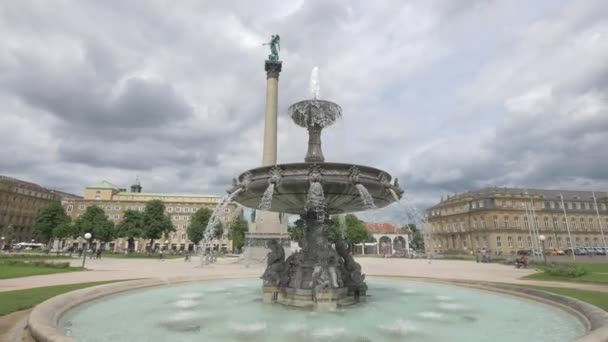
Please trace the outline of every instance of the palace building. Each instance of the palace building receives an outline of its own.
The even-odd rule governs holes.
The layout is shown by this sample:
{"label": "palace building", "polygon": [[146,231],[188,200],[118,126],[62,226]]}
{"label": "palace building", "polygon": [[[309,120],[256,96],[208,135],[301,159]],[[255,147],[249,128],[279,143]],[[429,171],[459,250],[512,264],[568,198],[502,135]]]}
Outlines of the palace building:
{"label": "palace building", "polygon": [[40,209],[55,201],[59,202],[64,198],[75,198],[74,195],[69,194],[45,188],[39,185],[10,177],[0,175],[0,231],[3,227],[12,226],[14,231],[14,235],[11,240],[4,243],[19,242],[28,242],[33,238],[32,229],[36,215]]}
{"label": "palace building", "polygon": [[[222,198],[218,196],[208,195],[161,193],[150,193],[142,192],[141,182],[137,178],[129,192],[107,181],[103,181],[99,183],[85,188],[83,199],[67,200],[62,202],[66,212],[74,221],[90,206],[97,206],[103,209],[109,218],[115,225],[119,224],[125,211],[130,209],[143,212],[147,201],[160,200],[164,203],[166,212],[170,217],[177,231],[154,241],[153,249],[164,249],[176,251],[195,250],[194,242],[188,240],[186,229],[189,225],[193,215],[199,208],[207,208],[214,210],[218,204],[222,202]],[[222,248],[230,250],[232,248],[230,240],[226,237],[228,226],[233,219],[242,214],[242,209],[232,202],[226,207],[221,219],[224,226],[224,236],[221,240],[212,242]],[[128,248],[126,239],[119,238],[102,247],[107,251],[122,252]],[[138,239],[134,248],[138,251],[142,251],[149,247],[150,240]],[[85,242],[80,238],[68,244],[77,247],[83,247]],[[58,248],[66,248],[68,243],[64,240]],[[95,241],[91,246],[95,248]]]}
{"label": "palace building", "polygon": [[608,195],[604,192],[530,189],[508,188],[498,188],[494,187],[462,193],[443,199],[426,211],[427,221],[425,227],[425,243],[427,252],[436,253],[466,253],[485,248],[496,254],[511,255],[520,250],[532,250],[540,234],[545,236],[545,248],[565,250],[572,247],[604,247],[603,234],[608,233]]}

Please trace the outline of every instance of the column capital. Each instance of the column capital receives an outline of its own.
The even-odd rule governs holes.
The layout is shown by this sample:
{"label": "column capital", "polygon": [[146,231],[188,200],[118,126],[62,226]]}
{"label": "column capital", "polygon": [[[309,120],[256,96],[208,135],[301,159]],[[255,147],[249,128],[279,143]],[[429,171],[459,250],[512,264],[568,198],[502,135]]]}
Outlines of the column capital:
{"label": "column capital", "polygon": [[265,70],[267,73],[267,79],[272,78],[276,78],[277,80],[282,69],[282,62],[280,61],[274,61],[266,60],[265,63]]}

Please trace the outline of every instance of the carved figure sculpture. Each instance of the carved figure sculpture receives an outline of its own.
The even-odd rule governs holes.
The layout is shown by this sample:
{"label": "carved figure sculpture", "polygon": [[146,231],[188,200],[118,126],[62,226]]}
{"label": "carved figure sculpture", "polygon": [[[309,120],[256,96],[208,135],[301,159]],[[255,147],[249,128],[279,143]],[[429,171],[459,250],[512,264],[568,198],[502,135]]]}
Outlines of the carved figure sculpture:
{"label": "carved figure sculpture", "polygon": [[268,242],[268,247],[270,251],[267,255],[267,267],[264,273],[261,277],[263,280],[264,286],[277,286],[280,284],[281,278],[285,268],[285,253],[283,247],[279,244],[277,240],[273,239]]}

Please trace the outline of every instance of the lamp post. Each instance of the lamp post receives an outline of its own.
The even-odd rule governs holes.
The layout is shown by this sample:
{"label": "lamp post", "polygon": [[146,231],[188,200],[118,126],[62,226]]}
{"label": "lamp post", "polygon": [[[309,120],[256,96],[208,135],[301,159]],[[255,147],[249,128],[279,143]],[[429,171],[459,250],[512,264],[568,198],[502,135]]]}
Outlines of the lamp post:
{"label": "lamp post", "polygon": [[0,251],[3,251],[4,250],[5,242],[5,237],[3,236],[0,237],[1,244]]}
{"label": "lamp post", "polygon": [[545,241],[546,237],[542,234],[538,236],[538,237],[541,242],[541,252],[543,257],[543,261],[545,265],[547,262],[545,252]]}
{"label": "lamp post", "polygon": [[86,241],[86,245],[83,254],[82,268],[86,267],[85,266],[86,256],[89,245],[89,240],[90,240],[92,236],[91,233],[86,233],[84,234],[84,238]]}

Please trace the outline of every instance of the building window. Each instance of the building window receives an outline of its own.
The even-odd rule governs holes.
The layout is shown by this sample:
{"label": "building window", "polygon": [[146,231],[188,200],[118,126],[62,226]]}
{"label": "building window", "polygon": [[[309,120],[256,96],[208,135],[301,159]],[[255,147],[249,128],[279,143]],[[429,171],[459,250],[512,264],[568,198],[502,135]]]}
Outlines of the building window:
{"label": "building window", "polygon": [[580,218],[580,222],[581,228],[582,230],[586,230],[586,224],[584,218]]}
{"label": "building window", "polygon": [[576,205],[576,209],[579,210],[581,209],[581,203],[580,202],[576,202],[575,205]]}
{"label": "building window", "polygon": [[553,223],[553,228],[555,229],[559,229],[557,217],[556,219],[555,217],[552,219]]}
{"label": "building window", "polygon": [[481,217],[479,222],[480,224],[480,229],[485,229],[485,221],[484,217]]}
{"label": "building window", "polygon": [[477,208],[477,202],[473,201],[472,204],[472,208],[475,209]]}
{"label": "building window", "polygon": [[80,210],[85,210],[86,209],[86,205],[79,205],[78,208]]}
{"label": "building window", "polygon": [[567,202],[567,208],[571,210],[573,209],[573,203],[571,202]]}
{"label": "building window", "polygon": [[[483,208],[484,206],[484,202],[483,200],[479,200],[478,202],[479,208]],[[605,208],[605,205],[604,206]]]}
{"label": "building window", "polygon": [[528,236],[527,239],[528,248],[531,248],[532,246],[532,241],[530,236]]}
{"label": "building window", "polygon": [[523,248],[523,240],[521,236],[518,236],[517,241],[518,239],[518,246],[519,248]]}
{"label": "building window", "polygon": [[555,202],[551,201],[550,204],[550,208],[553,209],[555,208]]}
{"label": "building window", "polygon": [[524,225],[525,229],[529,230],[529,225],[528,218],[526,215],[524,218]]}
{"label": "building window", "polygon": [[181,239],[182,241],[186,240],[186,234],[181,234]]}
{"label": "building window", "polygon": [[181,207],[176,207],[175,210],[175,212],[181,212]]}
{"label": "building window", "polygon": [[168,207],[167,210],[167,212],[173,212],[173,207]]}
{"label": "building window", "polygon": [[590,210],[590,203],[588,202],[586,202],[584,203],[585,207],[586,210]]}
{"label": "building window", "polygon": [[562,218],[562,229],[565,230],[570,228],[567,226],[567,222],[565,218]]}
{"label": "building window", "polygon": [[472,228],[475,229],[477,228],[477,218],[473,218],[472,224]]}
{"label": "building window", "polygon": [[497,216],[493,216],[493,221],[495,230],[496,229],[498,229],[498,218]]}
{"label": "building window", "polygon": [[95,200],[101,200],[101,196],[99,195],[95,195]]}
{"label": "building window", "polygon": [[509,227],[509,218],[508,216],[504,216],[504,226],[507,230]]}
{"label": "building window", "polygon": [[501,241],[501,237],[499,236],[497,236],[496,239],[496,245],[497,247],[501,247],[502,245]]}
{"label": "building window", "polygon": [[509,248],[513,248],[513,240],[511,236],[508,236],[507,243],[508,241],[508,246]]}
{"label": "building window", "polygon": [[576,220],[577,219],[573,218],[571,220],[571,227],[572,225],[571,229],[575,230],[577,229],[577,225]]}
{"label": "building window", "polygon": [[114,206],[113,210],[114,209],[116,211],[117,211],[121,210],[121,206]]}
{"label": "building window", "polygon": [[552,237],[549,237],[547,238],[548,246],[551,249],[553,249],[553,242]]}
{"label": "building window", "polygon": [[549,229],[549,222],[548,217],[544,217],[544,225],[546,229]]}
{"label": "building window", "polygon": [[605,203],[602,203],[601,206],[601,210],[605,210],[603,211],[607,210],[607,207]]}
{"label": "building window", "polygon": [[582,247],[580,242],[580,238],[578,237],[576,237],[575,242],[575,247]]}
{"label": "building window", "polygon": [[230,207],[229,209],[228,207],[224,209],[225,214],[226,213],[229,213],[230,211]]}
{"label": "building window", "polygon": [[71,213],[73,209],[73,205],[68,205],[66,209],[67,213]]}
{"label": "building window", "polygon": [[590,245],[590,241],[588,237],[587,236],[584,240],[584,245],[585,247],[589,247]]}
{"label": "building window", "polygon": [[598,238],[596,237],[594,238],[593,239],[593,247],[599,247],[598,240]]}
{"label": "building window", "polygon": [[558,248],[562,248],[562,239],[561,237],[557,237],[557,244]]}
{"label": "building window", "polygon": [[594,224],[594,219],[590,218],[589,221],[589,228],[590,230],[594,230],[595,229]]}

